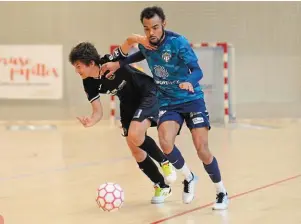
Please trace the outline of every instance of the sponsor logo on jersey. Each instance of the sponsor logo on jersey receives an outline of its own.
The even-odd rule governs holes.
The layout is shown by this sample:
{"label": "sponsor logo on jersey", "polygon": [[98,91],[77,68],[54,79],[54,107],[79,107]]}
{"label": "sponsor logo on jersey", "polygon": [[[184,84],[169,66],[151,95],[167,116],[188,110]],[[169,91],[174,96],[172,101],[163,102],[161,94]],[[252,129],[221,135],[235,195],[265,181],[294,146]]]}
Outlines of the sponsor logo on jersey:
{"label": "sponsor logo on jersey", "polygon": [[109,89],[106,93],[106,94],[111,95],[116,95],[118,91],[119,90],[115,89],[111,91]]}
{"label": "sponsor logo on jersey", "polygon": [[118,87],[118,91],[122,89],[123,89],[127,82],[126,82],[124,79]]}
{"label": "sponsor logo on jersey", "polygon": [[180,84],[180,81],[178,80],[169,81],[161,80],[155,80],[155,83],[159,85],[169,85]]}
{"label": "sponsor logo on jersey", "polygon": [[160,65],[155,65],[153,69],[154,69],[154,72],[156,76],[164,79],[168,77],[169,75],[168,71],[162,66]]}
{"label": "sponsor logo on jersey", "polygon": [[116,88],[110,91],[109,89],[106,93],[106,94],[111,95],[116,95],[118,91],[122,90],[126,84],[127,82],[124,80],[123,80],[120,85]]}

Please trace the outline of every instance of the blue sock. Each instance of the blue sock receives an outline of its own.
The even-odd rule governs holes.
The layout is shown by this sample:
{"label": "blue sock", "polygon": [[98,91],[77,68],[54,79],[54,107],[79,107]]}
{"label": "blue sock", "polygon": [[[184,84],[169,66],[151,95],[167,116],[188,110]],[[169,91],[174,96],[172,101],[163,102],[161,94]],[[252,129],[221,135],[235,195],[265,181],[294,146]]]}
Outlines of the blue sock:
{"label": "blue sock", "polygon": [[221,176],[220,171],[218,165],[218,163],[215,157],[213,157],[213,161],[211,162],[212,163],[207,165],[203,163],[204,167],[206,171],[209,175],[211,179],[214,183],[217,183],[221,181]]}
{"label": "blue sock", "polygon": [[175,145],[173,149],[170,154],[165,154],[167,158],[172,164],[176,169],[180,169],[184,166],[185,162],[183,157],[181,153],[177,147]]}

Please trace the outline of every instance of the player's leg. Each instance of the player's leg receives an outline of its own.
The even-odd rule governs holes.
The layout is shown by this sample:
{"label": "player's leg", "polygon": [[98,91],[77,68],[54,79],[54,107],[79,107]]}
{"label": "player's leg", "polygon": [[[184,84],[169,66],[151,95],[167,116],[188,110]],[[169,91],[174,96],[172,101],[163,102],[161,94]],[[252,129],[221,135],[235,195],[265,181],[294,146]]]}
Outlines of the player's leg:
{"label": "player's leg", "polygon": [[147,119],[142,120],[144,121],[137,121],[135,120],[131,121],[128,133],[128,140],[132,142],[132,144],[142,149],[146,152],[155,160],[160,164],[164,163],[164,162],[168,161],[161,149],[157,146],[156,142],[149,136],[145,135],[147,130],[151,125],[151,121]]}
{"label": "player's leg", "polygon": [[[156,144],[153,139],[150,138],[145,136],[146,131],[151,125],[151,121],[143,118],[141,121],[135,120],[133,121],[133,114],[135,114],[135,110],[133,108],[137,107],[136,106],[130,105],[125,105],[121,104],[120,106],[121,120],[123,131],[123,136],[127,137],[127,142],[129,142],[137,148],[139,148],[143,150],[159,163],[164,162],[167,160],[165,156],[158,146]],[[143,116],[136,116],[136,118],[135,119],[141,118]],[[137,155],[137,159],[139,159],[139,155]],[[133,156],[136,158],[134,153]]]}
{"label": "player's leg", "polygon": [[166,183],[170,184],[176,180],[176,173],[168,160],[162,151],[151,137],[146,134],[149,127],[153,127],[157,126],[157,123],[159,111],[159,106],[155,91],[148,91],[148,93],[142,98],[140,103],[132,117],[132,121],[130,125],[128,134],[130,139],[134,145],[139,147],[145,151],[154,159],[158,162],[161,167],[165,177]]}
{"label": "player's leg", "polygon": [[138,147],[133,144],[131,140],[127,137],[126,136],[127,143],[141,171],[154,183],[155,193],[151,200],[151,203],[157,204],[162,203],[166,200],[165,199],[171,195],[171,189],[167,184],[166,186],[164,178],[162,175],[159,171],[158,168],[151,158],[149,157],[147,153]]}
{"label": "player's leg", "polygon": [[209,149],[208,144],[208,134],[210,127],[208,112],[204,111],[205,112],[190,113],[189,118],[186,119],[187,125],[190,129],[192,134],[193,142],[197,152],[199,158],[203,163],[203,165],[210,178],[214,184],[216,188],[217,195],[216,199],[216,203],[214,204],[213,209],[226,209],[229,202],[227,192],[223,184],[220,171],[217,160],[212,154]]}
{"label": "player's leg", "polygon": [[161,110],[161,115],[159,121],[159,126],[158,130],[159,138],[160,145],[169,161],[173,164],[174,167],[178,170],[184,175],[185,179],[183,183],[184,184],[183,197],[183,203],[190,203],[194,199],[195,185],[196,180],[194,174],[190,170],[185,162],[184,158],[179,150],[175,145],[175,140],[180,130],[184,120],[181,114],[172,111],[168,111],[162,112]]}
{"label": "player's leg", "polygon": [[[134,112],[132,112],[133,108],[130,104],[126,106],[121,103],[120,106],[120,110],[121,120],[123,131],[123,136],[126,137],[127,143],[141,171],[154,183],[155,187],[155,195],[150,202],[155,203],[163,203],[166,198],[171,195],[171,190],[169,186],[165,184],[164,178],[160,172],[159,172],[158,168],[151,158],[148,155],[145,151],[135,145],[132,140],[128,137],[129,129]],[[148,124],[143,124],[146,125]]]}

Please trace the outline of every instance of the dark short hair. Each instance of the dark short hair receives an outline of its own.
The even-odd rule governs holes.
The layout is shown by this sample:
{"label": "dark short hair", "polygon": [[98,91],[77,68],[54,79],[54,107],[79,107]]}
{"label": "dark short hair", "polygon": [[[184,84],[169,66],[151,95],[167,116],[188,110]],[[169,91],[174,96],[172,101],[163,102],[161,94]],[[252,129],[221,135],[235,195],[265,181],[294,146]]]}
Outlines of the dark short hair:
{"label": "dark short hair", "polygon": [[142,23],[144,18],[149,19],[153,18],[155,15],[159,15],[157,16],[163,21],[165,21],[165,16],[164,12],[162,8],[157,6],[152,6],[154,7],[150,7],[144,8],[140,15],[140,20]]}
{"label": "dark short hair", "polygon": [[88,66],[93,60],[96,64],[99,64],[100,56],[97,51],[97,50],[93,44],[88,42],[83,42],[81,43],[80,43],[73,48],[72,49],[69,55],[69,61],[72,65],[73,64],[77,61],[79,61]]}

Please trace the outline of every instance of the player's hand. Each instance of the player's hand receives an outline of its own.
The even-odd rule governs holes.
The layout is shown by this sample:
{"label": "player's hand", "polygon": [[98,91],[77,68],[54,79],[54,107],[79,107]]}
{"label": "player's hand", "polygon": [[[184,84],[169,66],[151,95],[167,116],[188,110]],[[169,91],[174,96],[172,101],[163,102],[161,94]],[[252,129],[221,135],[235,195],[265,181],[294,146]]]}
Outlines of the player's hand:
{"label": "player's hand", "polygon": [[144,46],[146,49],[151,50],[156,50],[157,48],[157,47],[151,44],[146,36],[137,35],[137,43],[138,43]]}
{"label": "player's hand", "polygon": [[191,83],[187,82],[182,82],[184,83],[180,83],[179,86],[180,88],[188,91],[194,93],[194,89]]}
{"label": "player's hand", "polygon": [[77,118],[84,127],[90,127],[96,124],[97,122],[98,121],[94,119],[91,117],[84,116],[80,117],[77,117]]}
{"label": "player's hand", "polygon": [[107,79],[108,78],[113,75],[113,73],[117,71],[120,67],[120,66],[119,62],[109,62],[104,64],[103,64],[100,69],[100,75],[105,75]]}

